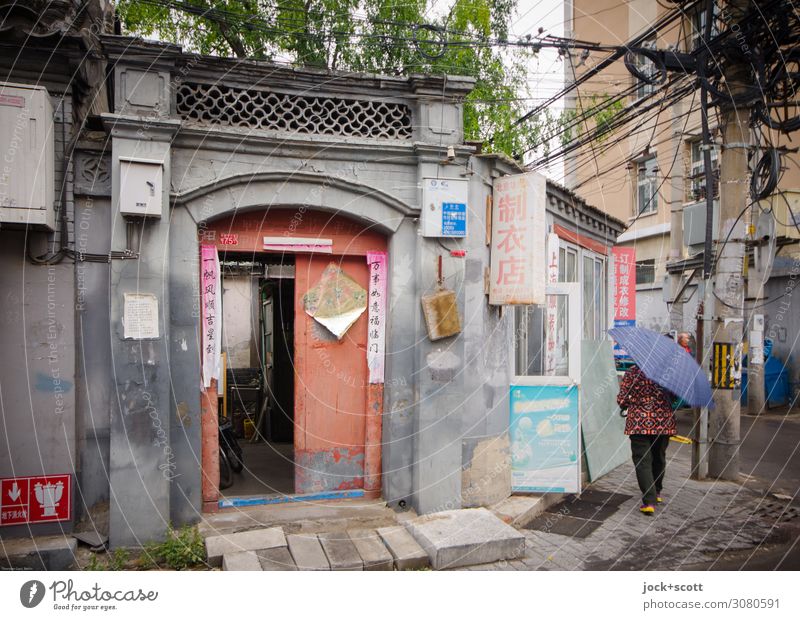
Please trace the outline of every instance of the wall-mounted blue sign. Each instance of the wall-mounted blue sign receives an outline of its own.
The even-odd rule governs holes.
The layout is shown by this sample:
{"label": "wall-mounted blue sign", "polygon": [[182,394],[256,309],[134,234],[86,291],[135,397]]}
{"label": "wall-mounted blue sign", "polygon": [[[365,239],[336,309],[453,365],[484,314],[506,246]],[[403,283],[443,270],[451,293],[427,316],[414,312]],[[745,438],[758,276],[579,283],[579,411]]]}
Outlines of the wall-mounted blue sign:
{"label": "wall-mounted blue sign", "polygon": [[465,203],[442,202],[442,235],[452,237],[466,237],[466,232],[467,207]]}

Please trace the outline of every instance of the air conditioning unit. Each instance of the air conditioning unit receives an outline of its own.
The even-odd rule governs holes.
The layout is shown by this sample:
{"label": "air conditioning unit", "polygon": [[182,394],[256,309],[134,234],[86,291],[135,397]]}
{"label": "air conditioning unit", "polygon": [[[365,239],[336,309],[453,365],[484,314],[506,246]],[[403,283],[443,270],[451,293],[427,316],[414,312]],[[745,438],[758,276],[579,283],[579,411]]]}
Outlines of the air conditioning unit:
{"label": "air conditioning unit", "polygon": [[[683,210],[683,241],[687,249],[690,256],[704,251],[706,223],[706,202],[702,201],[684,205]],[[712,231],[718,231],[719,213],[719,201],[714,199],[713,206],[713,226]],[[716,234],[712,237],[716,240]]]}
{"label": "air conditioning unit", "polygon": [[55,230],[54,134],[53,121],[54,112],[46,88],[0,82],[0,223],[22,226],[34,226]]}

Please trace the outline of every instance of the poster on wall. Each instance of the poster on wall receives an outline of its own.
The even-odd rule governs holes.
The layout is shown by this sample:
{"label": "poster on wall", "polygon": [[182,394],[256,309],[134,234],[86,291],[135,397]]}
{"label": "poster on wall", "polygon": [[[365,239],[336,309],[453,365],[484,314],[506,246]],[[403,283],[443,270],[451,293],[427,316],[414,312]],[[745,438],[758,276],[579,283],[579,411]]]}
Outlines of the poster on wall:
{"label": "poster on wall", "polygon": [[[612,252],[612,260],[614,291],[614,327],[627,326],[634,326],[636,314],[636,263],[634,247],[613,247]],[[614,348],[614,356],[620,358],[628,357],[626,353],[616,342]]]}
{"label": "poster on wall", "polygon": [[544,304],[546,280],[546,181],[544,176],[535,172],[496,178],[493,184],[493,196],[489,303],[493,305]]}
{"label": "poster on wall", "polygon": [[510,434],[512,469],[512,491],[542,493],[547,492],[580,493],[581,463],[578,387],[574,385],[566,386],[529,386],[511,385],[510,390]]}

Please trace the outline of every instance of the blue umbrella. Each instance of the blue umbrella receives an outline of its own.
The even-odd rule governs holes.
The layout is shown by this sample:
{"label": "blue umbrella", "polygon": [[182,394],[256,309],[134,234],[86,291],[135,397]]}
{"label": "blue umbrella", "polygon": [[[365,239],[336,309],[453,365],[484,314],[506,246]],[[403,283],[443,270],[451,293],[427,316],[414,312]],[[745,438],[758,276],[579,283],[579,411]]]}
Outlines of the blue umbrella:
{"label": "blue umbrella", "polygon": [[626,352],[648,378],[668,390],[691,406],[714,408],[711,387],[704,372],[691,355],[673,340],[646,328],[626,326],[609,329],[608,333]]}

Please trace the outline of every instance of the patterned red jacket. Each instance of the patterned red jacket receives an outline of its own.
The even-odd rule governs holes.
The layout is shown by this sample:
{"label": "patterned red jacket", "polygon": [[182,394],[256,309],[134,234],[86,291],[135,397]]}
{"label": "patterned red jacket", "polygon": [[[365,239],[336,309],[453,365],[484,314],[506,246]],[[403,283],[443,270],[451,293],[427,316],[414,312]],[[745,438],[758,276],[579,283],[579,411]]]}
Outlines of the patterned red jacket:
{"label": "patterned red jacket", "polygon": [[625,374],[621,382],[620,390],[617,396],[617,403],[623,409],[627,408],[627,417],[624,431],[626,435],[636,434],[655,435],[676,435],[676,421],[671,405],[671,398],[670,393],[646,377],[638,367],[634,365]]}

